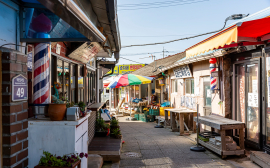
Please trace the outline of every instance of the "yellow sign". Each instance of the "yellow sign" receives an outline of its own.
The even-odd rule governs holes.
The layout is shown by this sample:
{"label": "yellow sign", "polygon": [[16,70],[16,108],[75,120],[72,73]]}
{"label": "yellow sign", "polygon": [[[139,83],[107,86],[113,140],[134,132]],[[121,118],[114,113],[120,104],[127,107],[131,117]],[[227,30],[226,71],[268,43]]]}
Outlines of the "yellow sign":
{"label": "yellow sign", "polygon": [[119,74],[129,73],[137,70],[145,66],[145,64],[130,64],[128,65],[119,65]]}
{"label": "yellow sign", "polygon": [[[114,74],[123,74],[132,72],[137,70],[140,69],[140,68],[145,66],[147,64],[129,64],[127,65],[121,65],[115,66],[114,71],[113,75]],[[110,71],[106,74],[111,73],[111,69]]]}

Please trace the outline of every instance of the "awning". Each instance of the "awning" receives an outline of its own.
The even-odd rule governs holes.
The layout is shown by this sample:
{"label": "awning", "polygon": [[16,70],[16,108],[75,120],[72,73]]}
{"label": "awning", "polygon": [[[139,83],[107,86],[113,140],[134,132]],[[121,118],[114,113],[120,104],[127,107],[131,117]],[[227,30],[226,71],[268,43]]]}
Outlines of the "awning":
{"label": "awning", "polygon": [[[236,43],[249,42],[253,42],[249,44],[252,45],[261,44],[261,41],[265,41],[269,39],[270,39],[270,17],[260,19],[239,23],[228,28],[202,41],[191,47],[186,50],[186,57],[188,58],[196,56],[196,55],[216,49],[227,48],[232,47],[229,45]],[[244,43],[247,45],[250,43]]]}

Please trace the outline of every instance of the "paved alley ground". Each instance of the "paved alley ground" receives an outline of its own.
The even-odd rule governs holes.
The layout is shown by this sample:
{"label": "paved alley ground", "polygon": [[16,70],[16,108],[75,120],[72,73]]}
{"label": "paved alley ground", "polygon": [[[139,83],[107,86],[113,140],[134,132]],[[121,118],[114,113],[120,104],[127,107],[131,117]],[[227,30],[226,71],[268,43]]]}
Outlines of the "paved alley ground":
{"label": "paved alley ground", "polygon": [[[136,121],[125,121],[125,118],[119,118],[123,139],[125,142],[123,145],[121,155],[120,167],[134,167],[138,168],[151,167],[155,168],[182,167],[203,167],[207,168],[211,167],[216,168],[220,167],[224,168],[239,167],[247,167],[242,165],[236,166],[231,162],[226,160],[222,160],[219,156],[209,151],[203,152],[194,152],[190,151],[190,147],[195,145],[195,141],[191,137],[193,136],[179,136],[178,133],[172,132],[168,129],[160,128],[154,128],[155,123],[148,123]],[[252,164],[252,168],[254,165],[247,160],[248,165]]]}

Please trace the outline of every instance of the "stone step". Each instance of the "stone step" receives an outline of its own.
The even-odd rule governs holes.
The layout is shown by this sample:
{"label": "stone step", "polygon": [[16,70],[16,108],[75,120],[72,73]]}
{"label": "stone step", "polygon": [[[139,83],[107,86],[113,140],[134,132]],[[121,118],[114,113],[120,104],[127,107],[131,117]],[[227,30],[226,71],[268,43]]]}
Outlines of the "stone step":
{"label": "stone step", "polygon": [[102,157],[99,155],[93,154],[89,154],[88,157],[88,168],[101,168],[103,165],[103,157]]}
{"label": "stone step", "polygon": [[261,151],[252,151],[250,155],[250,160],[262,167],[265,168],[270,168],[270,155]]}

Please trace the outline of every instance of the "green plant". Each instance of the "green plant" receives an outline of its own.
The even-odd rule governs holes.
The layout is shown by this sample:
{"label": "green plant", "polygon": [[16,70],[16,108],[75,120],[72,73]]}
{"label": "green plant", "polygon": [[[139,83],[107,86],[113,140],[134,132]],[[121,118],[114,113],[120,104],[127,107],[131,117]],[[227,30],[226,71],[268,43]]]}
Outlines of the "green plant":
{"label": "green plant", "polygon": [[116,130],[115,128],[112,132],[112,134],[116,136],[121,135],[121,131],[118,127]]}
{"label": "green plant", "polygon": [[97,119],[96,122],[96,131],[104,131],[105,123],[105,121],[101,118],[102,119]]}
{"label": "green plant", "polygon": [[57,97],[53,95],[52,96],[52,102],[56,104],[65,104],[64,101],[60,100],[62,99],[57,99]]}
{"label": "green plant", "polygon": [[51,153],[44,151],[43,150],[43,155],[40,160],[39,163],[40,166],[55,167],[73,167],[71,166],[85,156],[87,159],[88,155],[87,153],[73,154],[65,155],[61,157],[61,156],[52,155]]}
{"label": "green plant", "polygon": [[118,126],[119,123],[118,120],[117,120],[114,118],[113,118],[110,123],[110,126]]}
{"label": "green plant", "polygon": [[106,130],[110,128],[110,125],[109,124],[105,124],[103,128],[104,129]]}
{"label": "green plant", "polygon": [[66,105],[67,108],[73,107],[75,104],[74,102],[68,102]]}
{"label": "green plant", "polygon": [[78,104],[78,106],[79,106],[81,111],[85,111],[85,108],[86,106],[84,102],[80,101]]}

